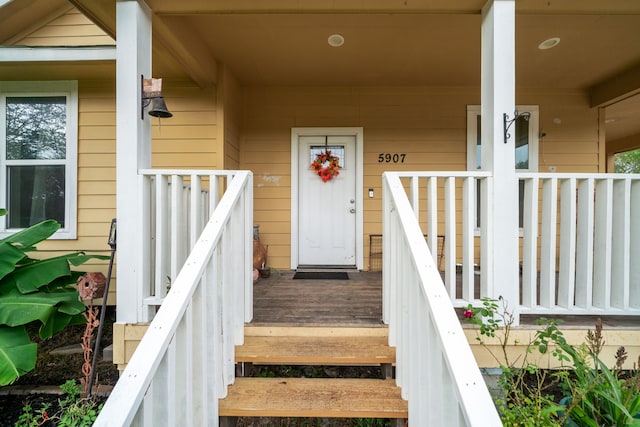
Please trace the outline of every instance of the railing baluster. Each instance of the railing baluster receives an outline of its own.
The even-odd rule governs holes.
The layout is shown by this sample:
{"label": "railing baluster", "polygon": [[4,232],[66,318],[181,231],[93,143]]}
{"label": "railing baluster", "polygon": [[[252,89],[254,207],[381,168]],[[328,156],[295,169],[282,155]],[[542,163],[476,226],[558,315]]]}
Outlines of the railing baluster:
{"label": "railing baluster", "polygon": [[537,177],[524,179],[524,210],[523,214],[522,271],[522,305],[529,307],[534,307],[537,303],[537,246],[538,240],[537,236],[538,224],[538,205],[539,181]]}
{"label": "railing baluster", "polygon": [[474,213],[476,208],[475,199],[476,185],[476,181],[474,177],[463,178],[462,202],[463,200],[462,243],[463,248],[462,261],[462,270],[460,274],[462,275],[462,299],[465,301],[471,301],[475,299],[475,279],[474,258],[475,254],[474,229],[474,221],[475,217]]}
{"label": "railing baluster", "polygon": [[[178,417],[177,413],[179,403],[178,398],[176,384],[176,357],[177,359],[176,352],[177,352],[176,345],[177,344],[175,334],[171,341],[167,350],[167,370],[166,397],[164,401],[167,406],[167,416],[166,418],[168,427],[178,425]],[[156,402],[156,406],[160,405],[163,401],[160,400]]]}
{"label": "railing baluster", "polygon": [[490,202],[493,192],[493,181],[491,176],[481,180],[480,191],[481,202],[479,211],[481,216],[480,223],[480,297],[495,297],[493,289],[493,271],[491,266],[493,265],[493,251],[490,250],[493,243],[491,236],[493,234],[488,232],[489,223],[486,219],[493,215],[492,206],[494,205]]}
{"label": "railing baluster", "polygon": [[191,185],[190,197],[189,220],[190,227],[189,228],[188,251],[191,251],[201,232],[203,227],[204,220],[202,215],[203,197],[201,185],[202,185],[201,176],[193,173],[190,177]]}
{"label": "railing baluster", "polygon": [[445,234],[447,237],[445,241],[445,285],[452,300],[456,298],[456,234],[456,199],[455,195],[456,189],[456,181],[454,177],[447,177],[445,180],[445,187],[444,192],[445,198],[444,202],[445,206]]}
{"label": "railing baluster", "polygon": [[427,180],[427,192],[428,196],[427,205],[427,233],[428,245],[431,250],[434,262],[438,263],[438,211],[437,213],[438,205],[437,177],[429,177]]}
{"label": "railing baluster", "polygon": [[573,178],[562,179],[560,186],[560,200],[561,204],[560,211],[560,239],[558,289],[558,299],[557,304],[562,307],[568,308],[572,308],[574,304],[575,274],[576,238],[576,216],[577,212],[576,203],[577,192],[576,187],[576,180]]}
{"label": "railing baluster", "polygon": [[540,268],[540,297],[539,304],[546,308],[552,308],[555,304],[556,263],[557,195],[557,178],[553,177],[544,180],[543,184],[542,209],[542,222]]}
{"label": "railing baluster", "polygon": [[609,179],[599,179],[596,184],[595,211],[594,258],[593,306],[603,309],[610,309],[611,287],[611,242],[613,209],[612,205],[613,201],[613,182]]}
{"label": "railing baluster", "polygon": [[171,175],[171,196],[173,211],[171,225],[171,247],[170,278],[174,280],[183,264],[186,257],[186,252],[187,236],[185,228],[185,221],[187,218],[185,214],[185,206],[186,202],[183,198],[186,191],[184,189],[184,181],[181,175]]}
{"label": "railing baluster", "polygon": [[631,181],[628,179],[615,179],[613,185],[613,204],[617,208],[612,210],[612,251],[611,266],[612,270],[611,275],[611,306],[617,308],[624,310],[629,309],[630,279],[630,228],[631,219],[630,212]]}
{"label": "railing baluster", "polygon": [[190,328],[193,336],[192,343],[192,353],[190,358],[192,365],[191,372],[192,383],[190,387],[191,397],[191,404],[193,417],[192,421],[194,426],[202,426],[207,425],[206,412],[205,407],[209,405],[206,383],[208,379],[206,373],[208,367],[206,363],[207,347],[209,325],[207,324],[206,313],[207,309],[206,300],[207,291],[206,280],[206,271],[202,277],[201,282],[194,292],[191,306],[192,312],[190,324]]}
{"label": "railing baluster", "polygon": [[170,257],[169,253],[170,249],[170,223],[171,219],[170,215],[172,211],[169,207],[168,188],[168,179],[166,175],[156,175],[155,180],[156,186],[155,190],[156,200],[155,216],[156,230],[155,255],[155,271],[154,284],[155,282],[154,296],[158,299],[164,298],[166,292],[167,276],[170,276],[170,265],[169,261]]}
{"label": "railing baluster", "polygon": [[575,306],[589,310],[592,308],[592,294],[594,265],[593,260],[594,238],[593,232],[594,226],[594,207],[595,187],[593,178],[581,179],[578,186],[578,203],[577,236],[576,273]]}
{"label": "railing baluster", "polygon": [[410,194],[411,204],[416,218],[419,222],[420,215],[419,184],[419,177],[412,177],[410,181]]}

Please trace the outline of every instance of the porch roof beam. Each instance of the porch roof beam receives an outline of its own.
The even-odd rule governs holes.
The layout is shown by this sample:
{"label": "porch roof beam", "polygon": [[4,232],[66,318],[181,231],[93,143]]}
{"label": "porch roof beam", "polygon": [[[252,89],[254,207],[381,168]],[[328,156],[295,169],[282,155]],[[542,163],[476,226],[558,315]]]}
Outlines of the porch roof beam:
{"label": "porch roof beam", "polygon": [[163,47],[184,69],[195,83],[202,88],[210,86],[217,82],[217,68],[216,61],[207,46],[203,43],[202,39],[183,23],[182,21],[176,20],[169,26],[165,20],[166,19],[153,15],[153,36],[154,42]]}
{"label": "porch roof beam", "polygon": [[[192,80],[201,87],[208,87],[217,82],[216,76],[217,68],[216,61],[202,40],[177,19],[169,26],[164,18],[157,16],[156,12],[152,6],[152,2],[146,2],[150,7],[152,14],[152,26],[153,42],[156,47],[160,46],[164,49],[156,49],[153,55],[170,55],[177,63],[181,65]],[[113,38],[117,40],[115,13],[115,2],[106,0],[68,0],[93,22]],[[175,2],[179,4],[183,2]]]}
{"label": "porch roof beam", "polygon": [[112,61],[116,59],[116,46],[92,46],[89,47],[0,47],[0,62],[35,62],[58,61],[64,62],[69,61]]}
{"label": "porch roof beam", "polygon": [[640,64],[636,65],[609,79],[593,86],[589,89],[590,103],[590,107],[604,107],[613,103],[640,93]]}
{"label": "porch roof beam", "polygon": [[[302,2],[291,2],[291,0],[271,0],[267,3],[263,0],[246,0],[241,3],[237,2],[204,0],[185,0],[177,2],[173,0],[148,0],[148,4],[157,15],[168,14],[247,13],[330,13],[334,12],[347,13],[456,13],[479,14],[487,0],[468,0],[460,1],[442,0],[420,1],[400,6],[397,0],[381,0],[374,2],[363,2],[359,0],[345,0],[338,2],[328,2],[324,0],[306,0]],[[516,13],[555,14],[630,14],[640,12],[640,2],[633,0],[583,0],[579,2],[564,2],[518,1],[516,7]]]}

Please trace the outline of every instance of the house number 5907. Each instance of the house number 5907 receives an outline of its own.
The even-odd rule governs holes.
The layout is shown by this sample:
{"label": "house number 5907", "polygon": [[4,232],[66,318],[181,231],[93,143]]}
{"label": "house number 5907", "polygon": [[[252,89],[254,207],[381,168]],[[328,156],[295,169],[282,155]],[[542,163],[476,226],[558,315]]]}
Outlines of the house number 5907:
{"label": "house number 5907", "polygon": [[404,163],[406,155],[405,153],[379,153],[378,158],[378,162],[381,163]]}

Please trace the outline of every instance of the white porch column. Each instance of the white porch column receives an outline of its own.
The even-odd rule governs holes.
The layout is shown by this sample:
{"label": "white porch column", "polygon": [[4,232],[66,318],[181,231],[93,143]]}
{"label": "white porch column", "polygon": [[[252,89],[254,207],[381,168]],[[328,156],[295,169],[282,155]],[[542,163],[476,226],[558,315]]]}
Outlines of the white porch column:
{"label": "white porch column", "polygon": [[141,75],[151,78],[151,11],[142,0],[118,0],[116,4],[117,34],[116,104],[117,142],[116,146],[117,236],[117,322],[135,323],[148,320],[150,313],[142,307],[143,288],[148,285],[148,277],[144,277],[144,271],[140,268],[147,252],[144,237],[142,219],[144,197],[138,193],[138,169],[151,167],[151,129],[149,116],[141,120]]}
{"label": "white porch column", "polygon": [[495,298],[502,296],[507,302],[510,312],[519,306],[518,262],[518,189],[515,172],[515,125],[510,129],[511,137],[505,145],[504,138],[504,112],[513,118],[515,106],[515,0],[488,0],[482,11],[481,111],[482,169],[493,172],[492,185],[483,189],[483,196],[490,192],[489,203],[485,203],[481,212],[481,229],[483,234],[481,267],[484,281],[482,287],[487,296]]}

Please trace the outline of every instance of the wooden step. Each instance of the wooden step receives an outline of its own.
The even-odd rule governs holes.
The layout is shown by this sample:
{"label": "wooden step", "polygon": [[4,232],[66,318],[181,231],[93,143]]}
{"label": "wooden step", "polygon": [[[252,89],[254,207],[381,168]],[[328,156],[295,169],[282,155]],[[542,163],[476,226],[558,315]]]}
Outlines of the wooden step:
{"label": "wooden step", "polygon": [[244,378],[236,378],[235,384],[229,386],[227,397],[219,401],[219,416],[280,417],[318,417],[341,418],[407,418],[408,410],[407,402],[401,398],[400,388],[396,386],[394,380],[362,379],[320,379],[298,378]]}
{"label": "wooden step", "polygon": [[325,365],[353,365],[358,366],[395,363],[395,350],[388,346],[386,337],[356,337],[352,336],[330,337],[302,337],[278,336],[266,337],[246,336],[244,345],[236,348],[235,356],[237,362],[249,362],[257,364]]}
{"label": "wooden step", "polygon": [[314,327],[248,326],[245,329],[245,340],[244,345],[237,347],[235,352],[236,362],[249,362],[257,364],[329,365],[366,365],[391,364],[395,363],[395,349],[388,346],[388,331],[386,327],[363,328],[359,327]]}

